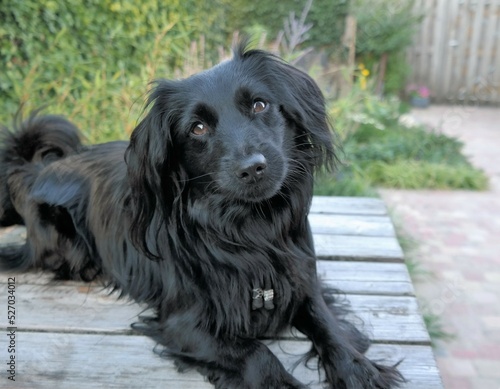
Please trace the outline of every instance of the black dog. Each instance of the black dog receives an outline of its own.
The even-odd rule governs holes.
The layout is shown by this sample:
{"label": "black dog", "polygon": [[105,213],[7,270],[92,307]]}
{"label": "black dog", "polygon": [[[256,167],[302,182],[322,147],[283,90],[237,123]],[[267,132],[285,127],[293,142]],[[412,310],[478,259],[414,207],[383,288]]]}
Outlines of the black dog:
{"label": "black dog", "polygon": [[363,356],[370,342],[337,312],[331,295],[324,294],[317,278],[313,242],[307,216],[312,196],[314,171],[332,165],[335,157],[322,94],[311,78],[268,53],[239,47],[231,60],[182,81],[158,81],[149,98],[149,112],[133,132],[130,143],[116,142],[86,147],[80,146],[74,126],[58,117],[33,116],[13,132],[6,131],[1,157],[1,224],[6,225],[23,221],[27,228],[26,245],[1,249],[0,258],[2,270],[51,269],[60,278],[91,280],[97,278],[155,309],[156,316],[134,326],[161,343],[180,368],[195,367],[218,388],[304,388],[257,337],[276,334],[290,324],[308,336],[314,345],[311,355],[318,355],[330,389],[394,388],[404,381],[397,369],[376,364]]}

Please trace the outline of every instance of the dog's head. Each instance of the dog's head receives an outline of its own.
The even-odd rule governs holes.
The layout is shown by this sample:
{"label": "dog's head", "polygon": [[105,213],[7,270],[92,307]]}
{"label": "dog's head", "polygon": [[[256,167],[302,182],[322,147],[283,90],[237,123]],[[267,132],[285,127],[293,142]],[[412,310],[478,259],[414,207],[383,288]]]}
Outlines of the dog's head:
{"label": "dog's head", "polygon": [[174,201],[187,191],[198,196],[222,196],[229,201],[256,203],[269,200],[284,190],[290,190],[299,183],[312,188],[312,176],[316,168],[331,164],[334,158],[331,135],[322,94],[313,80],[307,75],[268,53],[257,50],[246,50],[242,45],[235,50],[233,59],[186,79],[178,81],[159,80],[149,98],[150,111],[134,131],[126,157],[132,192],[134,228],[142,237],[157,207],[162,208],[165,218],[169,219]]}

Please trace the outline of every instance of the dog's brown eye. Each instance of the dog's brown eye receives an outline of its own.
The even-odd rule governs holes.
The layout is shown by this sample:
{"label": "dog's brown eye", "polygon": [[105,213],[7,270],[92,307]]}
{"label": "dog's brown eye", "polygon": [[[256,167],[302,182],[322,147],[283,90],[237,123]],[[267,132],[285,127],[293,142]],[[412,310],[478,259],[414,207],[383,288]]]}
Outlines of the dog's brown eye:
{"label": "dog's brown eye", "polygon": [[201,123],[198,123],[192,128],[191,132],[195,135],[200,136],[204,135],[208,132],[208,128],[205,124]]}
{"label": "dog's brown eye", "polygon": [[267,103],[261,100],[256,100],[253,105],[253,109],[254,113],[259,113],[265,111],[267,107]]}

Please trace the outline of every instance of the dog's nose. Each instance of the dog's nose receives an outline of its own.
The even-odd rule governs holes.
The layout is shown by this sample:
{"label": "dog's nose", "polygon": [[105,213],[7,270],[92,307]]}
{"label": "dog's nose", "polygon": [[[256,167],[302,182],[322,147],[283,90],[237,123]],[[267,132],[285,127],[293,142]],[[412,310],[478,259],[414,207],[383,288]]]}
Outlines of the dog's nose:
{"label": "dog's nose", "polygon": [[261,154],[252,154],[241,162],[240,166],[236,173],[239,179],[244,182],[249,183],[254,182],[261,179],[263,176],[267,167],[267,162],[265,157]]}

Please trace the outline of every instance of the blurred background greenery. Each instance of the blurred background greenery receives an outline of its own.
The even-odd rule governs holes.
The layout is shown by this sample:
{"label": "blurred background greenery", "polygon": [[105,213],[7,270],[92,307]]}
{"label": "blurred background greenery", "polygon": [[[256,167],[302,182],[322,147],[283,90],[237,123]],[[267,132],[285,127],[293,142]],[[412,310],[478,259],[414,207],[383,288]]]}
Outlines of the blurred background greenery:
{"label": "blurred background greenery", "polygon": [[64,0],[24,0],[20,2],[0,0],[0,102],[0,123],[9,126],[20,106],[25,113],[45,105],[47,112],[63,114],[78,125],[89,143],[128,138],[142,112],[144,100],[151,81],[157,78],[181,78],[209,67],[230,56],[231,44],[241,35],[251,36],[253,45],[273,51],[307,72],[319,83],[326,96],[333,124],[343,145],[342,164],[333,176],[325,174],[318,178],[317,194],[372,196],[377,186],[405,188],[439,188],[484,189],[488,183],[483,173],[473,168],[462,154],[460,142],[413,123],[407,116],[406,78],[411,70],[404,52],[412,42],[412,35],[422,16],[415,13],[412,0],[284,0],[279,2],[231,0]]}

